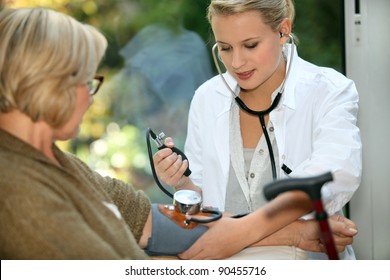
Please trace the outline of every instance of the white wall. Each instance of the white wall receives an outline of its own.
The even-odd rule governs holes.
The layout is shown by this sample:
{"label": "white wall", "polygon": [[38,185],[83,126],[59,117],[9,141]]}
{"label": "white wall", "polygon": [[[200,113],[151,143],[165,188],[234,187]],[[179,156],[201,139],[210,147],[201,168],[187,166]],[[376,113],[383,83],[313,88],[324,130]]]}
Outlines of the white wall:
{"label": "white wall", "polygon": [[[360,17],[355,15],[355,0],[345,0],[346,63],[346,75],[355,81],[360,95],[359,126],[361,130],[363,145],[363,173],[362,184],[350,203],[350,216],[358,225],[359,233],[354,242],[355,253],[358,259],[390,259],[390,0],[360,0]],[[360,20],[360,24],[354,22]]]}

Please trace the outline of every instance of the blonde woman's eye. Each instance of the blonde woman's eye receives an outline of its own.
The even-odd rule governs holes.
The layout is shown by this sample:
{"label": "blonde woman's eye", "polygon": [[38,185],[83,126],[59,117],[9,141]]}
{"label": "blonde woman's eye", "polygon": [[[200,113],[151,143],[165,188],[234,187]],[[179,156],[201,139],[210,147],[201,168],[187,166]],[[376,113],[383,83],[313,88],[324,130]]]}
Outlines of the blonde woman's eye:
{"label": "blonde woman's eye", "polygon": [[230,50],[232,48],[228,47],[220,47],[220,51],[221,51],[225,52]]}
{"label": "blonde woman's eye", "polygon": [[254,43],[254,44],[247,45],[246,48],[251,49],[253,49],[257,47],[258,45],[258,43]]}

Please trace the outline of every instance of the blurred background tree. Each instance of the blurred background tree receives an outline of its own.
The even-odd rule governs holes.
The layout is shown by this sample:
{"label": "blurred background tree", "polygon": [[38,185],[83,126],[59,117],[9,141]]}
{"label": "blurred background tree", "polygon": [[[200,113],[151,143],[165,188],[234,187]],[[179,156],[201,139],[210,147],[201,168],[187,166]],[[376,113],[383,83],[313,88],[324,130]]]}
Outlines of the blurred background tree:
{"label": "blurred background tree", "polygon": [[[213,39],[209,25],[206,18],[206,9],[210,0],[22,0],[3,0],[3,5],[10,7],[48,7],[68,14],[83,22],[88,23],[96,27],[104,33],[108,40],[109,46],[99,72],[107,77],[101,92],[96,97],[93,105],[85,117],[81,129],[80,135],[76,139],[59,144],[65,149],[76,154],[92,167],[103,174],[107,174],[129,182],[138,188],[147,192],[153,202],[170,201],[156,186],[152,177],[147,151],[145,137],[146,127],[141,127],[127,118],[118,119],[114,111],[120,109],[122,114],[126,114],[127,103],[130,109],[131,100],[120,107],[116,106],[122,102],[115,93],[116,89],[110,84],[110,80],[114,81],[126,71],[126,60],[123,55],[125,47],[145,28],[158,23],[179,34],[186,30],[196,33],[202,41],[208,53],[212,46]],[[296,19],[292,29],[299,39],[298,49],[300,56],[316,64],[331,67],[342,72],[342,0],[295,0],[296,10]],[[187,118],[175,112],[172,116],[168,115],[169,120],[155,129],[162,129],[166,134],[174,137],[179,148],[183,148]],[[188,99],[180,114],[186,114],[190,99]],[[205,71],[210,78],[214,73]],[[192,85],[195,89],[202,81]],[[207,62],[212,65],[210,55]],[[190,45],[186,52],[192,52]],[[156,119],[161,119],[161,115],[156,115]],[[132,80],[133,85],[138,82]],[[132,84],[126,85],[131,88]]]}

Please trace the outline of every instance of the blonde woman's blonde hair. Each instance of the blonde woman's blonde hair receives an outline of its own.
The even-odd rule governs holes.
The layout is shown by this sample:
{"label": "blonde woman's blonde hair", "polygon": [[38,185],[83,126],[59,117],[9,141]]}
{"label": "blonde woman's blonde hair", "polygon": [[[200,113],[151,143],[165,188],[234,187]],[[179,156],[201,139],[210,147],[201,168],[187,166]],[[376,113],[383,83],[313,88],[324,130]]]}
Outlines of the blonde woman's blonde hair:
{"label": "blonde woman's blonde hair", "polygon": [[24,8],[22,9],[5,9],[0,12],[0,112],[5,113],[14,110],[19,110],[27,115],[34,121],[42,120],[55,128],[60,127],[68,121],[74,110],[76,94],[76,86],[81,85],[93,78],[104,55],[107,46],[107,42],[104,36],[92,26],[81,23],[69,16],[49,9],[39,8]]}
{"label": "blonde woman's blonde hair", "polygon": [[211,23],[213,16],[222,15],[231,15],[248,11],[252,11],[254,10],[260,13],[265,24],[269,25],[273,31],[278,31],[280,26],[282,22],[285,18],[289,18],[293,24],[295,16],[295,10],[294,5],[292,0],[212,0],[208,8],[208,12],[207,16],[210,23]]}

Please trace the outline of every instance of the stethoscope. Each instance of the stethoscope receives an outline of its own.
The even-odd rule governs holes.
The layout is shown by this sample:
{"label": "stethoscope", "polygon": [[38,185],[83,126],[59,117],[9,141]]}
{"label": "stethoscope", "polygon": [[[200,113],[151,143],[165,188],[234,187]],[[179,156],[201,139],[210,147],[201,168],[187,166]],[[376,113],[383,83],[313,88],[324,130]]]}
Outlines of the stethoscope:
{"label": "stethoscope", "polygon": [[[272,172],[272,176],[274,180],[277,178],[275,159],[269,135],[267,131],[264,116],[268,115],[278,104],[282,95],[284,91],[286,81],[289,76],[294,54],[295,46],[293,35],[289,34],[291,42],[290,58],[287,62],[286,72],[285,77],[279,90],[271,105],[268,109],[261,111],[256,111],[249,108],[230,87],[223,75],[220,67],[218,61],[217,54],[218,46],[216,42],[212,48],[212,54],[214,63],[221,78],[228,90],[232,93],[235,98],[236,102],[241,109],[252,115],[255,115],[259,117],[260,122],[266,141],[269,152],[271,164]],[[281,38],[285,35],[281,34]]]}

